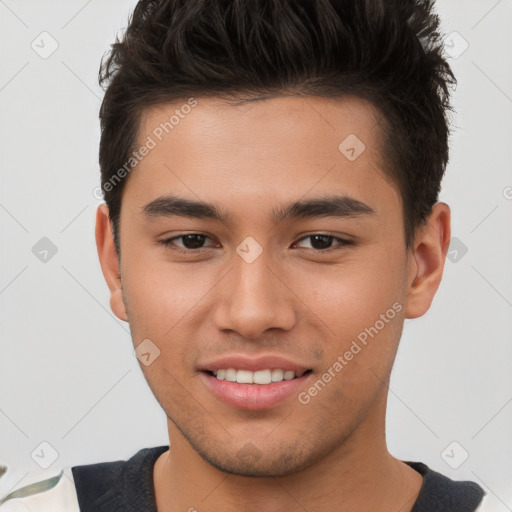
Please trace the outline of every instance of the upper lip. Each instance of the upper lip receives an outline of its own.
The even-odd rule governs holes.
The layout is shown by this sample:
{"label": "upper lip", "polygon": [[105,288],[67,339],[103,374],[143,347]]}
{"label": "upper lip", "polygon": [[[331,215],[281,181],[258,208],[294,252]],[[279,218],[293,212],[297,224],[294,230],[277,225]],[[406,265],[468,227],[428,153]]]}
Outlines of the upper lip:
{"label": "upper lip", "polygon": [[226,369],[233,368],[239,370],[246,370],[254,372],[269,369],[281,369],[285,371],[292,371],[300,375],[310,368],[303,365],[289,360],[283,357],[275,355],[268,355],[256,357],[252,357],[240,355],[230,355],[201,364],[198,368],[203,371],[216,371],[220,369]]}

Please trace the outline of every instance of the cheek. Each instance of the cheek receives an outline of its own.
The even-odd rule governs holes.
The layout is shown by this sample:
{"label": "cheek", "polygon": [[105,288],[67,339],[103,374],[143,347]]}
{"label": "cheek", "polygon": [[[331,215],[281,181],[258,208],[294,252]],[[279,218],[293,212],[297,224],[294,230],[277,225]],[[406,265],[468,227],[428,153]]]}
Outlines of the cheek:
{"label": "cheek", "polygon": [[321,319],[334,335],[344,338],[356,336],[358,332],[373,324],[396,302],[402,304],[404,297],[404,263],[398,260],[398,254],[394,258],[390,255],[376,255],[370,261],[348,260],[339,265],[313,267],[307,272],[296,273],[292,281],[297,288],[297,293],[308,307]]}
{"label": "cheek", "polygon": [[130,325],[138,330],[147,330],[160,339],[173,330],[181,320],[191,313],[211,287],[209,273],[196,267],[171,265],[165,262],[154,262],[146,263],[143,258],[127,260],[122,270],[123,290],[128,302],[128,310]]}
{"label": "cheek", "polygon": [[[128,317],[133,344],[136,346],[146,339],[151,340],[160,350],[158,359],[150,366],[142,368],[147,378],[157,382],[163,379],[168,384],[174,375],[180,380],[192,378],[198,350],[205,350],[212,340],[203,334],[209,329],[204,320],[209,315],[208,304],[211,304],[215,286],[227,270],[198,265],[178,265],[160,261],[154,261],[149,264],[145,263],[143,258],[134,258],[125,262],[123,280],[123,287],[126,300]],[[164,369],[170,371],[172,375],[167,374]]]}

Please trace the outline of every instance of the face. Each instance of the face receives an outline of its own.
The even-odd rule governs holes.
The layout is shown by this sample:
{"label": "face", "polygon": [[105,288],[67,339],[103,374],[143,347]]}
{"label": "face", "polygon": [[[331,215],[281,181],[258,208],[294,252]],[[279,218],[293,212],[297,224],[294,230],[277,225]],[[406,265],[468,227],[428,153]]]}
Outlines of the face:
{"label": "face", "polygon": [[[411,284],[419,267],[414,252],[405,249],[402,204],[396,187],[383,173],[380,159],[378,113],[371,105],[355,97],[341,100],[287,97],[248,102],[238,106],[216,99],[198,99],[194,108],[183,108],[182,104],[162,105],[147,110],[142,118],[137,147],[152,146],[129,175],[123,194],[120,221],[120,280],[110,279],[113,311],[129,322],[134,343],[144,354],[141,367],[151,388],[169,418],[170,427],[184,437],[204,459],[224,471],[246,475],[283,475],[297,472],[342,449],[357,431],[380,429],[388,380],[405,316],[419,316],[419,309],[428,307],[433,294],[424,292],[421,308],[411,311]],[[177,110],[181,113],[171,128],[161,129]]]}

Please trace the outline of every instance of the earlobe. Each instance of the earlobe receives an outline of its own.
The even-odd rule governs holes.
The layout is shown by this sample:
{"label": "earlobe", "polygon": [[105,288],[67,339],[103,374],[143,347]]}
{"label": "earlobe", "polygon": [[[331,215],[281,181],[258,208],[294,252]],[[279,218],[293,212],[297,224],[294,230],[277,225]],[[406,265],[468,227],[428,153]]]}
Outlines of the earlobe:
{"label": "earlobe", "polygon": [[122,320],[128,321],[126,309],[123,299],[122,287],[119,264],[119,258],[114,244],[108,208],[104,203],[98,207],[96,215],[96,224],[95,233],[98,255],[103,274],[110,291],[110,306],[115,315]]}
{"label": "earlobe", "polygon": [[405,312],[405,318],[416,318],[425,314],[430,306],[441,281],[447,252],[449,245],[451,233],[450,220],[450,207],[444,203],[435,203],[425,225],[419,228],[409,255],[409,274],[408,289]]}

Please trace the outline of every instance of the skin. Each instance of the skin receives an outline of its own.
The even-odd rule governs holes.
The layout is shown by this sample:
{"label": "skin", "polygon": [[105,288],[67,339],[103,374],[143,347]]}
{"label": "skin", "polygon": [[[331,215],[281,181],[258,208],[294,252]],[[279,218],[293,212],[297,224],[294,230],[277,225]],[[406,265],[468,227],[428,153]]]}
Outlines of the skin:
{"label": "skin", "polygon": [[[149,384],[168,417],[170,449],[159,458],[153,471],[158,512],[197,511],[284,511],[292,507],[310,511],[410,511],[420,491],[422,475],[389,454],[385,439],[385,413],[389,378],[405,319],[422,316],[429,308],[441,279],[450,237],[450,209],[445,203],[437,203],[409,249],[405,247],[402,204],[396,185],[383,173],[380,152],[379,113],[369,102],[353,97],[337,100],[308,97],[280,97],[234,105],[217,98],[197,98],[199,104],[132,170],[123,193],[120,221],[120,261],[114,248],[107,206],[98,207],[96,234],[99,258],[111,295],[111,309],[121,319],[129,322],[135,347],[148,337],[160,349],[160,356],[149,366],[140,365]],[[301,391],[309,389],[365,329],[371,326],[396,303],[403,307],[324,388],[305,405],[295,396],[265,411],[244,411],[221,402],[205,387],[197,367],[215,357],[234,354],[253,356],[276,354],[313,369]],[[290,218],[276,225],[271,212],[292,202],[334,194],[347,195],[371,206],[376,214],[345,217]],[[211,219],[143,215],[144,206],[169,192],[180,197],[212,203],[231,217],[226,223]],[[141,145],[159,123],[169,118],[180,104],[173,103],[147,109],[141,119],[139,141]],[[186,255],[171,248],[187,250],[181,238],[168,247],[157,242],[188,233],[206,234],[204,248]],[[356,134],[367,148],[355,161],[349,161],[337,147],[350,134]],[[264,250],[250,265],[235,250],[250,235]],[[325,234],[354,242],[348,246],[328,238],[331,250],[323,254],[307,235]],[[242,449],[256,455],[244,459]]]}

